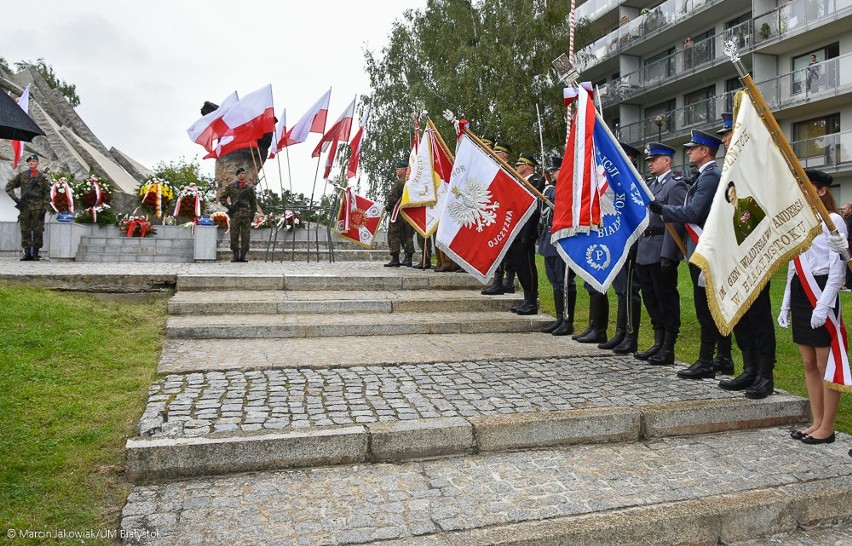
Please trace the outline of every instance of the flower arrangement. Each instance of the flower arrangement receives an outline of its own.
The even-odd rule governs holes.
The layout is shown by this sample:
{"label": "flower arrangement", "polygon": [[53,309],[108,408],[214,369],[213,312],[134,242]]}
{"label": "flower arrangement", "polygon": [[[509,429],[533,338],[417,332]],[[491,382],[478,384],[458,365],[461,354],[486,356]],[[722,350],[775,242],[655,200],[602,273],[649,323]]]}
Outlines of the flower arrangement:
{"label": "flower arrangement", "polygon": [[121,218],[118,224],[119,231],[123,233],[128,237],[147,237],[145,236],[156,234],[156,230],[148,219],[149,218],[133,214],[128,214]]}
{"label": "flower arrangement", "polygon": [[63,173],[58,173],[52,176],[53,182],[50,189],[50,203],[53,210],[58,213],[74,213],[74,194],[71,186],[69,182],[69,176],[73,179],[73,175],[64,175]]}
{"label": "flower arrangement", "polygon": [[80,208],[89,208],[111,203],[112,192],[114,191],[112,185],[106,180],[92,174],[87,178],[72,185],[77,203]]}
{"label": "flower arrangement", "polygon": [[180,190],[175,206],[173,215],[176,217],[184,217],[189,218],[192,222],[196,222],[200,217],[205,206],[205,197],[202,189],[198,187],[195,183],[190,183]]}
{"label": "flower arrangement", "polygon": [[140,188],[138,192],[141,207],[154,213],[157,218],[162,218],[165,210],[175,197],[174,189],[168,181],[157,178],[151,178],[144,183]]}
{"label": "flower arrangement", "polygon": [[229,231],[230,226],[230,222],[229,217],[227,213],[219,211],[220,212],[215,212],[210,215],[211,219],[217,227],[224,227],[226,230],[226,232]]}
{"label": "flower arrangement", "polygon": [[271,213],[265,216],[258,215],[252,223],[252,228],[273,228],[289,230],[294,228],[302,223],[302,218],[293,211],[288,209],[281,213]]}
{"label": "flower arrangement", "polygon": [[76,214],[74,220],[77,223],[94,223],[102,227],[108,225],[112,225],[116,224],[116,216],[114,212],[108,204],[102,204],[100,205],[87,208]]}

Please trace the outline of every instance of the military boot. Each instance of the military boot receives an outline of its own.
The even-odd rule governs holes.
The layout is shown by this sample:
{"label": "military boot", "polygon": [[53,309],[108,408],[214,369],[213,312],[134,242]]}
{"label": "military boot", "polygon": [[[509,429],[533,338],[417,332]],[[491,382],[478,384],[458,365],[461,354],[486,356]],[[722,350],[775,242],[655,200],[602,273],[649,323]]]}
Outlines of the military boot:
{"label": "military boot", "polygon": [[513,270],[507,269],[505,277],[505,281],[503,285],[503,292],[513,294],[511,293],[515,293],[515,271]]}
{"label": "military boot", "polygon": [[495,273],[492,284],[481,290],[481,295],[502,295],[504,292],[503,284],[504,272],[502,268],[498,268]]}
{"label": "military boot", "polygon": [[384,264],[384,267],[400,267],[401,265],[400,261],[399,260],[399,252],[394,252],[396,253],[391,253],[391,259],[388,263]]}
{"label": "military boot", "polygon": [[406,252],[404,256],[404,260],[400,263],[400,266],[412,267],[412,258],[413,254],[412,253],[408,253]]}
{"label": "military boot", "polygon": [[573,334],[574,330],[574,313],[576,305],[576,287],[572,285],[567,287],[565,291],[565,304],[564,319],[561,325],[552,332],[550,333],[555,336],[564,336]]}
{"label": "military boot", "polygon": [[239,251],[233,251],[233,257],[231,261],[232,263],[239,262],[240,260],[239,255]]}
{"label": "military boot", "polygon": [[755,357],[757,361],[757,376],[751,386],[745,390],[745,396],[750,399],[763,399],[774,393],[774,384],[773,373],[775,362],[774,355],[769,356],[765,355],[756,354]]}
{"label": "military boot", "polygon": [[695,379],[714,378],[716,373],[713,361],[713,354],[715,349],[716,343],[708,343],[702,339],[699,350],[699,357],[692,365],[685,369],[677,372],[677,376],[684,379]]}
{"label": "military boot", "polygon": [[591,309],[594,308],[594,321],[591,329],[588,334],[579,337],[575,340],[581,343],[604,343],[607,339],[606,331],[608,326],[609,310],[608,299],[605,294],[595,292],[590,295],[590,315],[592,314]]}
{"label": "military boot", "polygon": [[673,332],[666,331],[664,335],[662,347],[652,356],[647,359],[647,363],[654,365],[673,365],[675,360],[675,354],[674,350],[677,334]]}
{"label": "military boot", "polygon": [[31,261],[33,260],[31,251],[31,247],[25,247],[24,250],[24,256],[19,260],[22,261]]}
{"label": "military boot", "polygon": [[732,346],[731,335],[728,336],[720,337],[717,343],[717,352],[716,356],[713,360],[714,367],[717,373],[724,375],[733,375],[734,371],[734,363],[731,354]]}
{"label": "military boot", "polygon": [[627,325],[627,319],[626,298],[618,298],[616,325],[616,330],[613,337],[606,342],[598,345],[598,349],[611,350],[622,343],[626,335]]}
{"label": "military boot", "polygon": [[238,262],[244,263],[248,262],[247,257],[247,251],[241,251],[240,254]]}
{"label": "military boot", "polygon": [[655,341],[653,345],[648,349],[646,351],[634,353],[634,358],[647,361],[650,357],[654,355],[662,348],[664,340],[665,332],[663,329],[655,329],[654,332]]}
{"label": "military boot", "polygon": [[629,315],[630,321],[625,336],[621,343],[611,350],[616,354],[622,355],[635,353],[638,349],[639,324],[641,313],[640,304],[636,304],[631,307]]}
{"label": "military boot", "polygon": [[723,389],[735,391],[744,390],[750,387],[756,380],[758,372],[753,352],[747,351],[743,351],[742,355],[743,363],[743,372],[734,378],[720,381],[718,386]]}
{"label": "military boot", "polygon": [[39,251],[40,249],[36,247],[32,247],[32,251],[31,255],[33,261],[40,261]]}
{"label": "military boot", "polygon": [[564,290],[553,290],[556,315],[556,320],[540,330],[543,333],[552,333],[561,326],[564,320]]}

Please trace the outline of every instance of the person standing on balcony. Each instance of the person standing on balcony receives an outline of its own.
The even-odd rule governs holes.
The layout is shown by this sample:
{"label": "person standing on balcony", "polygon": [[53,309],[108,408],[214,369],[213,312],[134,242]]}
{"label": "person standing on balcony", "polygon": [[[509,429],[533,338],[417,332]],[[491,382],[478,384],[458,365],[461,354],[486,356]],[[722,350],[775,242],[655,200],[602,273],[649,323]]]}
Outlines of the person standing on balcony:
{"label": "person standing on balcony", "polygon": [[813,92],[818,92],[820,67],[816,54],[811,54],[810,61],[806,69],[806,86],[808,91]]}

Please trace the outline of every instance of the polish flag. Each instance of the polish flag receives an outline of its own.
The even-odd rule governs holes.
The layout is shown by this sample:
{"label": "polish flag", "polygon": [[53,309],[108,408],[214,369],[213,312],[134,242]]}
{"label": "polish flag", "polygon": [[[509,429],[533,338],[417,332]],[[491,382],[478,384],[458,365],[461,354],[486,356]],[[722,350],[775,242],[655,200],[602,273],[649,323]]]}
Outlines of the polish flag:
{"label": "polish flag", "polygon": [[[12,140],[11,143],[13,150],[13,169],[17,168],[19,163],[23,157],[23,143],[18,140]],[[28,113],[29,94],[30,84],[27,85],[17,102],[18,104],[25,113]]]}
{"label": "polish flag", "polygon": [[458,139],[454,166],[437,231],[436,246],[482,283],[487,284],[512,243],[537,208],[537,199],[516,174],[505,169],[493,153],[476,142],[470,135],[466,129]]}
{"label": "polish flag", "polygon": [[250,141],[262,138],[264,134],[272,132],[275,127],[272,89],[270,84],[243,97],[223,115],[222,120],[230,129],[227,134],[233,135],[235,141]]}
{"label": "polish flag", "polygon": [[331,143],[332,149],[330,155],[334,154],[338,140],[348,140],[351,130],[356,100],[354,99],[331,128],[325,133],[315,148],[312,153],[312,157],[319,157],[321,152],[327,150]]}
{"label": "polish flag", "polygon": [[283,108],[281,115],[274,131],[270,150],[269,159],[273,159],[279,149],[277,144],[282,141],[283,136],[286,131],[286,108]]}
{"label": "polish flag", "polygon": [[350,143],[351,154],[347,168],[346,177],[351,178],[356,175],[360,158],[361,146],[364,130],[369,118],[370,110],[369,105],[365,110],[359,123],[359,128],[354,138]]}
{"label": "polish flag", "polygon": [[287,146],[304,142],[310,133],[324,133],[325,129],[329,100],[330,102],[331,87],[302,117],[291,129],[285,132],[283,137],[278,142],[278,148],[276,152]]}
{"label": "polish flag", "polygon": [[191,140],[199,144],[209,152],[214,150],[214,141],[219,139],[227,133],[228,127],[222,119],[224,115],[231,107],[239,102],[238,96],[236,91],[223,100],[217,109],[203,116],[190,127],[187,132]]}

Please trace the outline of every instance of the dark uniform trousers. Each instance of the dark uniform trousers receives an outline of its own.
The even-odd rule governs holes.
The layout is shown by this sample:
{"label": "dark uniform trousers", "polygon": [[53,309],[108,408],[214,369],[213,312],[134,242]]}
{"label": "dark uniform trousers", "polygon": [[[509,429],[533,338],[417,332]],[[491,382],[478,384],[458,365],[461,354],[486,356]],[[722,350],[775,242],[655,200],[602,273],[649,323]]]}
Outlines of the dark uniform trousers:
{"label": "dark uniform trousers", "polygon": [[747,311],[740,319],[733,329],[737,344],[743,353],[749,352],[773,363],[774,365],[776,354],[776,339],[775,324],[770,301],[770,283],[767,283]]}
{"label": "dark uniform trousers", "polygon": [[[634,316],[630,313],[641,305],[640,286],[636,270],[636,265],[637,243],[634,243],[628,252],[628,255],[621,269],[614,279],[612,284],[620,305],[622,305],[627,312],[629,317]],[[633,324],[631,328],[635,330],[637,325]],[[627,305],[628,301],[628,293],[629,295],[629,305]]]}
{"label": "dark uniform trousers", "polygon": [[678,334],[681,322],[680,299],[678,289],[678,279],[677,266],[664,271],[659,262],[645,265],[636,264],[639,281],[642,288],[642,296],[654,330],[663,330]]}
{"label": "dark uniform trousers", "polygon": [[239,252],[248,253],[250,248],[251,224],[253,217],[253,211],[243,208],[236,212],[230,219],[230,248],[232,252]]}

